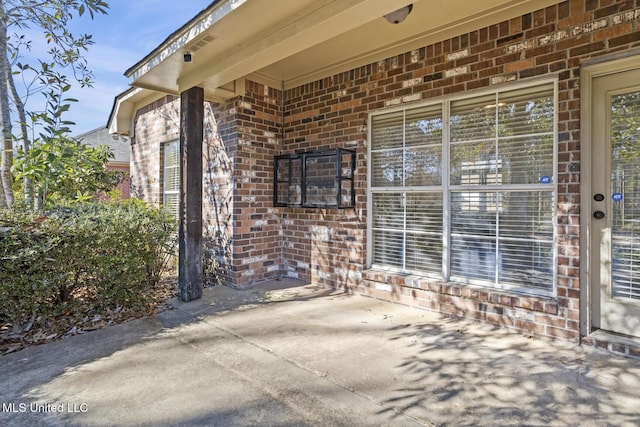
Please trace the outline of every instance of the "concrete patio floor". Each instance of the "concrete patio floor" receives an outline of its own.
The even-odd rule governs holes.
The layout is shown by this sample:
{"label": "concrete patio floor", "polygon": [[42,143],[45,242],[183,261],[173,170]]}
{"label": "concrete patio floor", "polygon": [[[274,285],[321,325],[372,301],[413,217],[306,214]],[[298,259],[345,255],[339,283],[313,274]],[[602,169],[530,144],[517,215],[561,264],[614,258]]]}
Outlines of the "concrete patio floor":
{"label": "concrete patio floor", "polygon": [[487,325],[450,319],[429,312],[287,280],[266,283],[245,291],[222,287],[206,288],[202,299],[188,303],[174,302],[170,311],[0,357],[0,426],[123,426],[134,425],[235,426],[258,425],[291,426],[347,426],[412,425],[495,426],[512,425],[551,426],[640,426],[640,362],[574,345],[528,337]]}

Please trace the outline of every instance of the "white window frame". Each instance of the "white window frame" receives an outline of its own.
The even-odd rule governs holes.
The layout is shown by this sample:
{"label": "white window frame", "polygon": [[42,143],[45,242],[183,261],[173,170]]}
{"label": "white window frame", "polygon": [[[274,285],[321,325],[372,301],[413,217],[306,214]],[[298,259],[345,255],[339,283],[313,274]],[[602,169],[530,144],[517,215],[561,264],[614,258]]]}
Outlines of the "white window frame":
{"label": "white window frame", "polygon": [[[180,156],[179,149],[180,151],[179,140],[171,140],[173,141],[168,141],[162,144],[162,172],[163,176],[162,183],[162,204],[164,208],[168,208],[167,197],[169,195],[177,195],[178,205],[175,210],[177,218],[179,214],[180,180]],[[167,190],[167,179],[168,175],[167,172],[168,168],[177,169],[178,171],[178,185],[176,189]],[[176,165],[167,165],[168,161],[167,150],[169,146],[175,146],[178,152]]]}
{"label": "white window frame", "polygon": [[[546,296],[557,296],[557,217],[558,193],[558,76],[541,78],[536,78],[523,82],[511,83],[494,87],[466,92],[462,94],[434,98],[426,102],[417,102],[370,112],[368,118],[368,136],[367,161],[369,166],[367,173],[367,242],[366,267],[388,271],[392,273],[421,275],[445,282],[450,282],[477,285],[494,289],[504,289],[526,294]],[[552,193],[553,203],[551,218],[553,228],[551,261],[553,280],[551,290],[534,289],[509,285],[504,285],[497,281],[493,283],[471,279],[463,280],[451,276],[451,261],[450,252],[452,214],[450,210],[452,194],[458,192],[487,192],[487,188],[470,185],[450,185],[450,178],[450,107],[452,102],[479,96],[502,93],[539,86],[552,83],[554,108],[553,125],[553,169],[552,184],[528,184],[524,185],[512,184],[497,185],[491,191],[498,193],[505,191],[544,191]],[[407,190],[412,191],[421,190],[432,191],[441,187],[442,191],[443,215],[443,235],[442,274],[437,276],[429,273],[373,264],[373,194],[387,192],[399,193]],[[412,187],[377,187],[372,191],[373,174],[371,149],[372,145],[372,117],[385,114],[435,105],[441,103],[443,116],[442,145],[442,186]]]}

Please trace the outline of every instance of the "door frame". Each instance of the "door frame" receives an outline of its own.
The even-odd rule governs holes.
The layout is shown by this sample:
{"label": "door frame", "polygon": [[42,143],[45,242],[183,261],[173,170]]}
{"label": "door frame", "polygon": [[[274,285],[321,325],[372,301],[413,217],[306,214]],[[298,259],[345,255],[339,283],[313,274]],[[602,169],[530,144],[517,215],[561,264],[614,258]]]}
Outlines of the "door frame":
{"label": "door frame", "polygon": [[591,213],[593,209],[592,202],[591,174],[592,154],[592,132],[591,132],[593,92],[592,83],[595,78],[640,67],[640,50],[636,50],[614,55],[610,55],[586,61],[581,64],[580,75],[580,336],[588,336],[595,325],[599,324],[600,320],[599,300],[600,296],[600,287],[598,281],[591,279],[590,269],[591,257]]}

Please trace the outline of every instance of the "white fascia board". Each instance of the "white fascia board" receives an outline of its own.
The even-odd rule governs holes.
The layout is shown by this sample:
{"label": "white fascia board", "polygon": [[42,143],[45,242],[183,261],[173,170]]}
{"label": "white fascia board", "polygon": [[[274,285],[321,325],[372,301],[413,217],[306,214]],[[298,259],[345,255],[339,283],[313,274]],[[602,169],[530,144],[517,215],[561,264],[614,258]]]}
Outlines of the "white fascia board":
{"label": "white fascia board", "polygon": [[124,75],[134,81],[138,80],[142,76],[187,45],[222,19],[234,10],[249,0],[224,0],[208,13],[198,20],[192,23],[159,46],[152,52],[148,55],[147,59],[136,65]]}

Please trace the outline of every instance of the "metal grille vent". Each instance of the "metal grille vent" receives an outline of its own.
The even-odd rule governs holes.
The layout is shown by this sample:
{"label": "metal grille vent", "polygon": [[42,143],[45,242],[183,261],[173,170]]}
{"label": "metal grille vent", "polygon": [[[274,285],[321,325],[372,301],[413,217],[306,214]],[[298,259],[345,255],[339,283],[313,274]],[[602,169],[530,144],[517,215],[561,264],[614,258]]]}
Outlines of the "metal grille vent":
{"label": "metal grille vent", "polygon": [[215,40],[215,36],[209,34],[205,34],[192,43],[189,48],[190,51],[194,52],[198,50],[206,45],[212,41]]}

